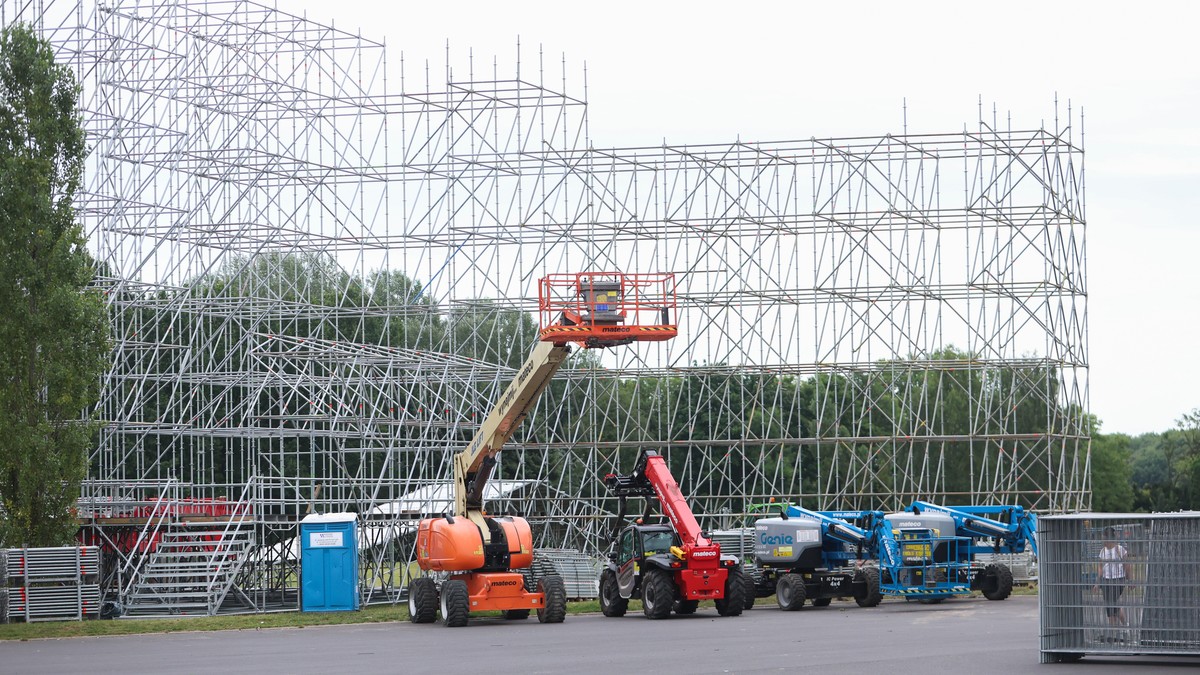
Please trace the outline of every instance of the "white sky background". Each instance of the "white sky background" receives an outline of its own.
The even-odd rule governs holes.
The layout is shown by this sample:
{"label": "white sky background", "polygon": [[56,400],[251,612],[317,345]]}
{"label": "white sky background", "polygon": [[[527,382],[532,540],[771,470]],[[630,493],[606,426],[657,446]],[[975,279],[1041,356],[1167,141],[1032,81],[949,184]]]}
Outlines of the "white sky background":
{"label": "white sky background", "polygon": [[478,73],[489,73],[493,55],[499,55],[500,74],[512,73],[517,39],[524,45],[526,79],[534,80],[536,46],[543,46],[550,89],[561,80],[561,55],[567,57],[567,94],[583,96],[582,67],[587,66],[590,133],[596,147],[717,143],[900,133],[904,98],[908,103],[908,130],[914,133],[958,131],[966,123],[976,129],[978,101],[1012,115],[1014,128],[1053,127],[1055,94],[1065,122],[1067,102],[1085,112],[1091,411],[1102,420],[1104,432],[1138,433],[1167,430],[1181,414],[1200,406],[1200,234],[1195,215],[1200,208],[1200,3],[1170,2],[777,2],[486,2],[466,0],[385,3],[374,0],[278,0],[280,9],[387,43],[389,68],[397,72],[402,51],[410,70],[428,58],[435,70],[443,65],[448,40],[453,62],[464,64],[468,50],[473,50]]}

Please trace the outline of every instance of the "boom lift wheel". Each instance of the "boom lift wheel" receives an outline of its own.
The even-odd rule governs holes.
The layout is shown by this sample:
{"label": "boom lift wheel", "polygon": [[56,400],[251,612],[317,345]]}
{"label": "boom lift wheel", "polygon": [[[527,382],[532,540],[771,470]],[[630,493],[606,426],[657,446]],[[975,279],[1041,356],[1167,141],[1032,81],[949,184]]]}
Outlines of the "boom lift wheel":
{"label": "boom lift wheel", "polygon": [[642,594],[643,610],[646,617],[650,619],[662,619],[669,617],[675,598],[675,588],[674,583],[670,575],[662,570],[654,568],[648,570],[644,573]]}
{"label": "boom lift wheel", "polygon": [[880,572],[878,568],[874,567],[865,567],[857,571],[856,576],[866,584],[866,594],[862,597],[855,597],[856,604],[861,607],[867,608],[879,605],[882,600],[882,594],[880,588]]}
{"label": "boom lift wheel", "polygon": [[435,582],[430,577],[418,577],[410,582],[408,589],[408,608],[410,621],[414,623],[431,623],[436,620],[438,605],[438,596]]}
{"label": "boom lift wheel", "polygon": [[607,570],[601,575],[599,592],[601,609],[604,616],[609,617],[620,617],[625,615],[628,605],[628,599],[620,597],[618,585],[615,574],[611,570]]}
{"label": "boom lift wheel", "polygon": [[511,609],[509,610],[503,610],[502,617],[507,620],[526,620],[530,615],[530,609]]}
{"label": "boom lift wheel", "polygon": [[567,605],[567,598],[565,584],[561,576],[557,575],[547,575],[538,580],[537,591],[544,595],[544,607],[537,609],[538,622],[545,623],[561,623],[565,620]]}
{"label": "boom lift wheel", "polygon": [[744,609],[745,578],[743,568],[739,564],[729,568],[724,591],[724,597],[714,602],[719,614],[723,616],[736,616],[741,615]]}
{"label": "boom lift wheel", "polygon": [[803,579],[800,575],[793,573],[788,573],[781,576],[777,584],[776,594],[779,607],[785,611],[797,611],[803,607],[806,597],[806,590]]}
{"label": "boom lift wheel", "polygon": [[443,624],[448,627],[459,627],[466,626],[468,621],[470,598],[466,583],[461,580],[449,580],[444,582],[441,591],[441,609]]}
{"label": "boom lift wheel", "polygon": [[812,601],[812,605],[815,607],[827,607],[832,603],[832,598],[824,597],[826,598],[814,598]]}
{"label": "boom lift wheel", "polygon": [[982,589],[984,597],[989,600],[996,601],[1003,600],[1010,596],[1013,588],[1013,578],[1011,570],[1005,565],[1001,563],[989,563],[982,573],[986,575]]}

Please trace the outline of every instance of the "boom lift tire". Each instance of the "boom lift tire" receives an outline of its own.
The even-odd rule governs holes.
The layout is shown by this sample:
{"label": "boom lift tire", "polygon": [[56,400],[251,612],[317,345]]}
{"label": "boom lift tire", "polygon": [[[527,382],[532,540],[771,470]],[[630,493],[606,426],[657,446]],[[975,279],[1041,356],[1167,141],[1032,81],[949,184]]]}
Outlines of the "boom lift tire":
{"label": "boom lift tire", "polygon": [[620,597],[616,576],[613,572],[606,570],[601,576],[599,592],[600,605],[603,615],[607,617],[620,617],[625,615],[628,607],[628,599]]}
{"label": "boom lift tire", "polygon": [[411,623],[433,623],[436,619],[438,608],[438,596],[435,582],[430,577],[418,577],[410,582],[408,589],[408,608]]}
{"label": "boom lift tire", "polygon": [[745,584],[743,609],[746,610],[750,609],[754,606],[756,598],[756,583],[753,576],[744,573],[744,586]]}
{"label": "boom lift tire", "polygon": [[814,598],[812,601],[812,605],[819,608],[822,607],[826,607],[830,605],[832,601],[832,598],[825,597],[827,598]]}
{"label": "boom lift tire", "polygon": [[744,595],[746,587],[743,568],[739,564],[729,568],[724,591],[724,597],[713,601],[720,616],[738,616],[742,614],[745,602]]}
{"label": "boom lift tire", "polygon": [[567,597],[564,580],[558,575],[548,575],[541,578],[538,582],[537,591],[544,595],[544,607],[537,609],[538,622],[545,623],[561,623],[565,620],[567,605]]}
{"label": "boom lift tire", "polygon": [[526,620],[530,615],[530,609],[511,609],[511,610],[502,610],[502,617],[507,620]]}
{"label": "boom lift tire", "polygon": [[983,572],[986,576],[982,591],[987,600],[997,601],[1003,600],[1010,596],[1013,588],[1013,578],[1011,570],[1005,565],[1000,563],[991,563],[986,566]]}
{"label": "boom lift tire", "polygon": [[803,607],[806,597],[806,590],[803,579],[800,575],[793,573],[788,573],[781,576],[777,584],[776,594],[779,607],[785,611],[797,611]]}
{"label": "boom lift tire", "polygon": [[866,596],[854,598],[859,607],[868,608],[878,606],[882,600],[882,595],[880,585],[880,570],[875,567],[864,567],[857,572],[856,576],[866,584]]}
{"label": "boom lift tire", "polygon": [[923,598],[918,598],[917,600],[919,604],[932,605],[940,604],[946,598],[942,597],[927,597]]}
{"label": "boom lift tire", "polygon": [[448,627],[461,627],[467,625],[470,606],[470,600],[468,588],[464,580],[452,580],[444,582],[441,591],[441,610],[443,624]]}
{"label": "boom lift tire", "polygon": [[642,594],[643,610],[646,617],[650,619],[663,619],[669,616],[675,600],[676,589],[672,578],[666,571],[655,568],[648,570],[644,573]]}
{"label": "boom lift tire", "polygon": [[675,602],[674,610],[676,614],[683,615],[687,615],[694,614],[698,608],[699,600],[680,600]]}

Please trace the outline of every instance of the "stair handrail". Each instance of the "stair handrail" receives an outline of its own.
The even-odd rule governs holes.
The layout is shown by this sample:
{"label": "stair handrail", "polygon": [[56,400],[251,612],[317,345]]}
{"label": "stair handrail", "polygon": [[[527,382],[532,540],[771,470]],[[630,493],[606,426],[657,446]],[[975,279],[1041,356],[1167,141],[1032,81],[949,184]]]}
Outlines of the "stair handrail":
{"label": "stair handrail", "polygon": [[249,498],[253,492],[254,486],[258,479],[257,474],[252,474],[238,499],[234,504],[234,517],[230,518],[222,532],[219,540],[210,555],[207,567],[210,571],[210,580],[206,590],[206,596],[210,602],[209,615],[214,614],[217,608],[215,605],[222,601],[234,581],[233,577],[241,565],[239,564],[223,585],[219,599],[214,595],[214,587],[229,562],[225,553],[229,546],[228,536],[231,528],[239,530],[251,514],[251,508],[252,502]]}
{"label": "stair handrail", "polygon": [[[130,555],[124,561],[120,569],[118,578],[125,580],[119,594],[123,603],[134,586],[140,571],[152,554],[148,546],[160,532],[175,510],[179,498],[173,493],[179,490],[179,482],[171,477],[166,483],[155,501],[153,508],[133,547],[134,552],[140,551],[145,542],[147,547],[146,556]],[[125,575],[131,568],[135,568],[131,574]]]}

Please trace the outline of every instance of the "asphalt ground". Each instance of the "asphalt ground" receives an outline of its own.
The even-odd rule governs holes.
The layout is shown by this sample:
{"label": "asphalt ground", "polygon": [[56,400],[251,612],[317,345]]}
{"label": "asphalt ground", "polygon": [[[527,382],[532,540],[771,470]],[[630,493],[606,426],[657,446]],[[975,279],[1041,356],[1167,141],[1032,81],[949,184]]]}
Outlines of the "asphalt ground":
{"label": "asphalt ground", "polygon": [[921,675],[953,672],[980,675],[995,673],[1186,673],[1200,668],[1200,659],[1166,659],[1158,657],[1103,658],[1091,655],[1074,664],[1039,665],[1037,597],[1015,596],[1001,602],[964,598],[928,606],[889,599],[877,608],[862,609],[850,602],[836,602],[828,608],[783,613],[768,599],[740,617],[721,618],[710,608],[690,616],[650,622],[637,612],[619,619],[593,615],[570,615],[562,625],[540,625],[535,618],[514,622],[488,618],[472,620],[466,628],[449,629],[437,624],[385,623],[282,629],[181,633],[0,642],[0,673],[196,673],[434,673],[441,675],[460,673],[761,673],[799,670],[823,674]]}

